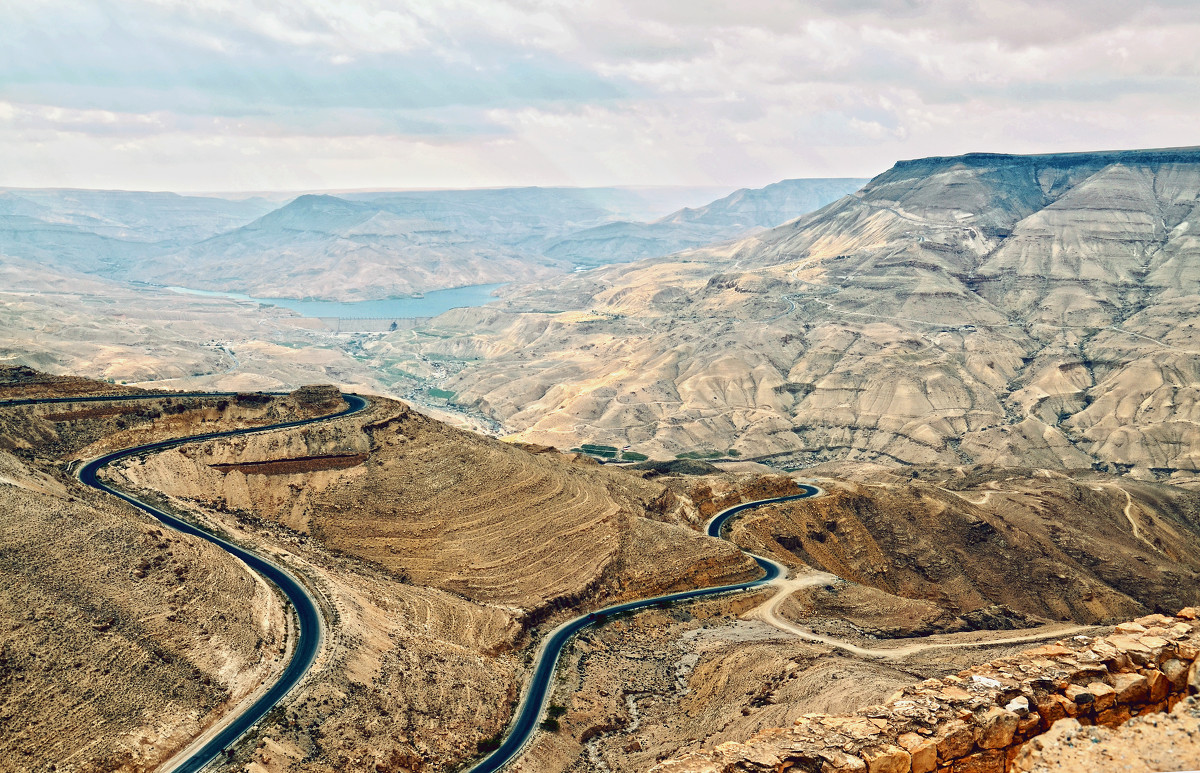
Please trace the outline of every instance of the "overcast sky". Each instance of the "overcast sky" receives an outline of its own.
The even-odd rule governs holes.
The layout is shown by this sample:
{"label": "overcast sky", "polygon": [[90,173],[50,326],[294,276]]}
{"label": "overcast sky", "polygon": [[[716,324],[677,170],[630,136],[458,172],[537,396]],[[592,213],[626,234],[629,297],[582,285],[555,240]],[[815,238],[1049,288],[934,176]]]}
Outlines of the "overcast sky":
{"label": "overcast sky", "polygon": [[818,0],[810,3],[781,0],[408,0],[388,3],[371,0],[91,0],[0,0],[0,186],[57,186],[174,190],[290,190],[332,188],[646,184],[757,186],[788,177],[874,176],[898,159],[979,151],[1032,152],[1200,145],[1200,3],[1191,0],[1037,0]]}

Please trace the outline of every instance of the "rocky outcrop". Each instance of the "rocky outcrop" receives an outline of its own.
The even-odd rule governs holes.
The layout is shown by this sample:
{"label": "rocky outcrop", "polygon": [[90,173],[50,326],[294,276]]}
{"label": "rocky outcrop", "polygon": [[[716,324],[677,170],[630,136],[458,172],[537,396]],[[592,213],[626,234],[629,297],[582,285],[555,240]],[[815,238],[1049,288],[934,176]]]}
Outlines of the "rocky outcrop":
{"label": "rocky outcrop", "polygon": [[1190,694],[1200,693],[1200,611],[1188,607],[1173,617],[1155,614],[1118,626],[1113,634],[1095,638],[1079,636],[966,670],[953,677],[927,680],[897,692],[886,704],[864,708],[849,716],[806,715],[791,727],[762,731],[743,743],[728,741],[707,752],[694,753],[655,766],[654,773],[746,773],[750,771],[808,771],[815,773],[995,773],[1037,767],[1038,738],[1062,720],[1116,729],[1134,717],[1169,711]]}
{"label": "rocky outcrop", "polygon": [[1035,773],[1102,773],[1116,767],[1123,773],[1158,773],[1162,771],[1200,770],[1200,744],[1193,739],[1200,737],[1200,700],[1193,696],[1178,702],[1169,713],[1143,715],[1116,729],[1083,725],[1071,718],[1060,720],[1048,732],[1024,745],[1015,763],[1015,770]]}

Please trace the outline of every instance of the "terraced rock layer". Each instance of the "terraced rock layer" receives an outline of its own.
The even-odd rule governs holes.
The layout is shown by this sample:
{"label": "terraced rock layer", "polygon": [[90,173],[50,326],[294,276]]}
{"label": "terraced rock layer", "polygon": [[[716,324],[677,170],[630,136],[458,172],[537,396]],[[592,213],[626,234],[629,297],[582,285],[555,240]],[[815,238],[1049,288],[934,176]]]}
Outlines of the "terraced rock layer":
{"label": "terraced rock layer", "polygon": [[1200,468],[1195,395],[1199,387],[1200,330],[1193,321],[1200,306],[1200,149],[1030,156],[978,154],[900,163],[857,192],[815,213],[737,243],[579,275],[552,288],[528,289],[498,307],[445,314],[421,332],[393,334],[370,351],[384,360],[417,351],[459,364],[461,371],[446,386],[464,404],[490,414],[525,441],[568,447],[584,442],[626,446],[663,459],[682,452],[767,456],[779,466],[802,467],[834,459],[900,464],[1093,467],[1149,478],[1191,480]]}
{"label": "terraced rock layer", "polygon": [[[446,427],[393,402],[380,400],[367,419],[171,450],[125,467],[122,474],[135,484],[231,512],[251,513],[317,540],[329,549],[369,561],[415,584],[442,588],[476,601],[516,607],[538,616],[593,596],[650,595],[673,588],[720,583],[754,575],[753,564],[736,550],[672,524],[643,519],[646,512],[667,521],[686,519],[688,504],[667,498],[661,486],[597,467],[576,465],[558,454],[539,455]],[[658,544],[676,544],[682,555],[651,557],[646,547]]]}
{"label": "terraced rock layer", "polygon": [[[515,706],[538,636],[564,617],[610,601],[750,578],[758,568],[735,547],[702,536],[687,526],[700,522],[699,509],[686,497],[655,483],[556,453],[537,453],[449,428],[391,401],[376,399],[370,413],[291,431],[186,447],[127,462],[119,472],[126,486],[164,492],[176,507],[273,553],[321,590],[331,626],[331,644],[282,714],[265,724],[234,759],[258,773],[288,770],[294,764],[316,772],[365,766],[379,771],[449,770],[478,755],[480,747],[503,730]],[[339,465],[313,464],[314,459],[339,459]]]}

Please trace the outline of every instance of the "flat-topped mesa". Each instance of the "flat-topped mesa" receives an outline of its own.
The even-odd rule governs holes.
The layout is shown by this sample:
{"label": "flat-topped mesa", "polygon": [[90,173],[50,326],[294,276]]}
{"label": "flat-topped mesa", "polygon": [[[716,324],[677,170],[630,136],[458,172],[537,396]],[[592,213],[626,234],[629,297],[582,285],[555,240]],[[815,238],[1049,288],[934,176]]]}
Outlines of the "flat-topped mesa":
{"label": "flat-topped mesa", "polygon": [[1187,607],[1173,617],[1155,614],[1119,625],[1111,635],[1096,637],[1078,636],[977,666],[950,677],[926,680],[897,692],[886,704],[863,708],[851,716],[806,715],[789,728],[767,729],[742,742],[724,742],[710,751],[692,753],[656,766],[653,773],[732,773],[736,771],[809,771],[813,773],[998,773],[1036,768],[1038,744],[1027,744],[1061,720],[1116,729],[1136,716],[1172,710],[1189,695],[1200,694],[1200,609]]}
{"label": "flat-topped mesa", "polygon": [[1053,166],[1061,167],[1106,165],[1115,163],[1138,164],[1193,163],[1200,161],[1200,146],[1189,147],[1036,154],[1013,154],[982,152],[974,152],[956,156],[939,156],[897,161],[892,170],[931,169],[940,166],[964,165],[969,167],[992,166],[1020,166],[1024,167]]}

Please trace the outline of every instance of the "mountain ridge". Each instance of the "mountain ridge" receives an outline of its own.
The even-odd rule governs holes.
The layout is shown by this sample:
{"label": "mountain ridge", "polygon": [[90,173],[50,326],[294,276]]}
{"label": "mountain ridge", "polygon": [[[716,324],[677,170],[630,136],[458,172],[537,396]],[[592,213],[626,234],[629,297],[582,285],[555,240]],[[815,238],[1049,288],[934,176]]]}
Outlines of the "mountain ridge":
{"label": "mountain ridge", "polygon": [[[464,405],[485,411],[527,442],[628,444],[654,456],[729,449],[795,466],[842,458],[905,464],[1016,464],[1029,457],[1050,468],[1099,466],[1150,477],[1195,476],[1200,469],[1200,438],[1192,413],[1168,410],[1200,387],[1188,359],[1200,342],[1188,319],[1200,305],[1200,241],[1187,223],[1200,219],[1200,151],[1185,149],[1022,157],[973,155],[969,166],[955,157],[891,168],[856,193],[807,216],[736,242],[573,277],[552,290],[529,291],[507,299],[508,313],[468,311],[435,320],[430,329],[448,337],[418,344],[424,351],[473,357],[448,384]],[[398,335],[379,347],[380,354],[411,344]],[[538,308],[564,312],[538,317],[518,311]]]}
{"label": "mountain ridge", "polygon": [[[318,192],[301,194],[279,204],[261,196],[238,200],[157,193],[26,189],[0,190],[0,253],[109,278],[282,298],[310,297],[346,301],[381,299],[452,287],[518,281],[544,281],[582,264],[593,266],[697,246],[805,212],[844,191],[823,192],[830,180],[790,181],[755,191],[742,190],[704,206],[663,211],[685,199],[692,201],[707,189],[542,188],[536,187],[471,190]],[[618,218],[653,214],[657,223],[619,223]],[[619,233],[607,236],[615,227],[648,232],[650,239]],[[579,233],[585,234],[581,250],[561,247]],[[725,219],[722,223],[705,222],[716,214]],[[598,226],[601,239],[585,235]],[[806,199],[800,189],[816,191]]]}

